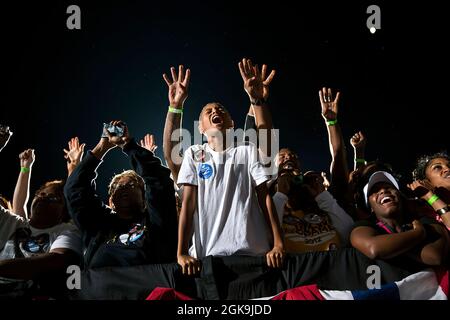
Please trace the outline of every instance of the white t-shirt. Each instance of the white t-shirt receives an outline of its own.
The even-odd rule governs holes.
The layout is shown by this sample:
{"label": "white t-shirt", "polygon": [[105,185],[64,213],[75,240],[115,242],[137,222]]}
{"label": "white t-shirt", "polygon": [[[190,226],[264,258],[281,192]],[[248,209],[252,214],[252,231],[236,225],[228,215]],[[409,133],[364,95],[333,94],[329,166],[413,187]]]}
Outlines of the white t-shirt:
{"label": "white t-shirt", "polygon": [[7,210],[0,206],[0,260],[11,259],[16,257],[15,241],[17,241],[20,250],[24,257],[29,257],[49,252],[54,249],[61,248],[70,249],[81,255],[82,253],[82,245],[80,233],[76,226],[71,223],[61,223],[50,228],[42,229],[35,228],[29,225],[28,221],[21,217]]}
{"label": "white t-shirt", "polygon": [[207,144],[201,145],[195,145],[188,148],[184,155],[177,182],[179,185],[190,184],[198,187],[196,210],[194,214],[194,224],[193,244],[189,251],[190,255],[197,258],[205,257],[210,255],[227,256],[236,254],[245,255],[261,255],[267,253],[270,249],[269,245],[270,233],[265,217],[259,207],[255,187],[268,181],[265,169],[257,159],[257,150],[254,144],[231,147],[221,152],[214,151]]}

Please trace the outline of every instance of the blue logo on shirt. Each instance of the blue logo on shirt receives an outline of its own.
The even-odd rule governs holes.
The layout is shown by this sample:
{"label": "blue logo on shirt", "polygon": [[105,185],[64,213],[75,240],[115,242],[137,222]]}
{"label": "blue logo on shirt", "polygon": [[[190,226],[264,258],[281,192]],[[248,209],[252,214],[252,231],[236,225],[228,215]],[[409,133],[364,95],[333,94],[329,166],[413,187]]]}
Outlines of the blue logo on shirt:
{"label": "blue logo on shirt", "polygon": [[211,177],[213,173],[213,169],[211,165],[204,163],[200,165],[199,170],[199,177],[203,179],[207,179]]}

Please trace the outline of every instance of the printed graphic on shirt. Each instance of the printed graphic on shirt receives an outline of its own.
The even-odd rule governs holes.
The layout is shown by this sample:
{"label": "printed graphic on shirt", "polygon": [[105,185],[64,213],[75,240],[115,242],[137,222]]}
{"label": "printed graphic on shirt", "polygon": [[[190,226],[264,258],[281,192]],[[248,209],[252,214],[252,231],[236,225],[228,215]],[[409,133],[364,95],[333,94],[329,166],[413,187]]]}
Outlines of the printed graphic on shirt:
{"label": "printed graphic on shirt", "polygon": [[126,233],[117,236],[111,237],[113,238],[106,243],[120,243],[129,246],[133,246],[142,247],[144,242],[145,236],[147,230],[146,226],[138,223],[135,223],[130,230]]}
{"label": "printed graphic on shirt", "polygon": [[199,162],[207,162],[210,158],[207,152],[202,148],[199,149],[194,151],[193,152],[193,157],[194,161]]}
{"label": "printed graphic on shirt", "polygon": [[50,248],[50,237],[48,233],[40,234],[36,236],[31,236],[31,230],[27,228],[21,228],[16,231],[14,236],[16,240],[23,255],[26,257],[34,255],[41,254],[49,252]]}
{"label": "printed graphic on shirt", "polygon": [[206,163],[202,163],[199,167],[199,177],[202,179],[209,179],[213,174],[213,170],[212,166]]}
{"label": "printed graphic on shirt", "polygon": [[294,210],[286,208],[288,214],[284,215],[282,227],[285,234],[285,246],[287,252],[296,253],[315,251],[325,251],[337,249],[340,244],[339,237],[336,231],[332,225],[330,219],[326,213],[320,212],[305,213],[301,210]]}

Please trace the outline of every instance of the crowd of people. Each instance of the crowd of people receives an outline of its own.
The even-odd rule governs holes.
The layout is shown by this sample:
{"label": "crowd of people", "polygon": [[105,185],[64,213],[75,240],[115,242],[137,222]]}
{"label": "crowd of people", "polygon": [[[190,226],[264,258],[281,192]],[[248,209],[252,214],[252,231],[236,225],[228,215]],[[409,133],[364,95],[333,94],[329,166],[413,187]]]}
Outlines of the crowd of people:
{"label": "crowd of people", "polygon": [[[257,141],[230,139],[228,132],[234,129],[234,121],[225,107],[217,102],[207,103],[199,113],[198,130],[208,141],[182,150],[179,136],[185,104],[188,96],[191,71],[181,65],[162,77],[167,84],[169,104],[163,136],[163,151],[166,167],[154,153],[156,147],[154,135],[147,134],[141,141],[134,138],[124,121],[115,120],[103,126],[103,134],[94,148],[85,152],[85,143],[80,143],[77,137],[70,139],[64,157],[67,162],[67,178],[47,181],[36,191],[28,211],[31,175],[35,159],[35,150],[27,149],[19,155],[20,169],[12,201],[2,196],[0,206],[0,296],[11,296],[35,287],[53,297],[64,290],[67,266],[78,265],[84,270],[106,267],[122,267],[152,264],[179,263],[181,273],[187,277],[197,276],[202,268],[201,259],[210,256],[265,256],[268,268],[283,268],[286,255],[318,251],[331,251],[352,247],[371,259],[380,259],[419,270],[432,266],[449,267],[450,195],[450,157],[442,152],[421,157],[411,170],[413,177],[407,186],[400,186],[393,168],[386,162],[365,160],[366,139],[362,131],[355,133],[350,140],[354,153],[354,166],[349,169],[344,138],[338,120],[341,93],[328,88],[320,89],[318,100],[329,141],[331,160],[329,173],[311,171],[301,165],[301,151],[287,147],[274,150],[272,141],[276,140],[269,103],[269,90],[276,71],[244,59],[237,64],[250,105],[246,118],[245,133],[256,132]],[[108,199],[102,200],[96,190],[97,170],[112,149],[119,149],[130,159],[130,167],[112,178],[108,188]],[[0,152],[13,136],[8,126],[0,128]],[[413,197],[405,196],[404,189],[409,188]]]}

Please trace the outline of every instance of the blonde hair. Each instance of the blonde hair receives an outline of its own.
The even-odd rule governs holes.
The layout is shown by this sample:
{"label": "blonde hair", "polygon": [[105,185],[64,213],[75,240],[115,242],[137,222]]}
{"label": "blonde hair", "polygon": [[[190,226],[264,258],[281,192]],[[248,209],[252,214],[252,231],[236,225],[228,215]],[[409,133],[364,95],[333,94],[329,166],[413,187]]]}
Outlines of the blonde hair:
{"label": "blonde hair", "polygon": [[121,173],[116,175],[112,178],[110,183],[108,187],[108,195],[110,195],[111,196],[113,192],[116,187],[119,180],[124,177],[128,177],[135,181],[138,185],[142,192],[143,197],[145,194],[145,183],[142,177],[139,175],[133,170],[126,170]]}

